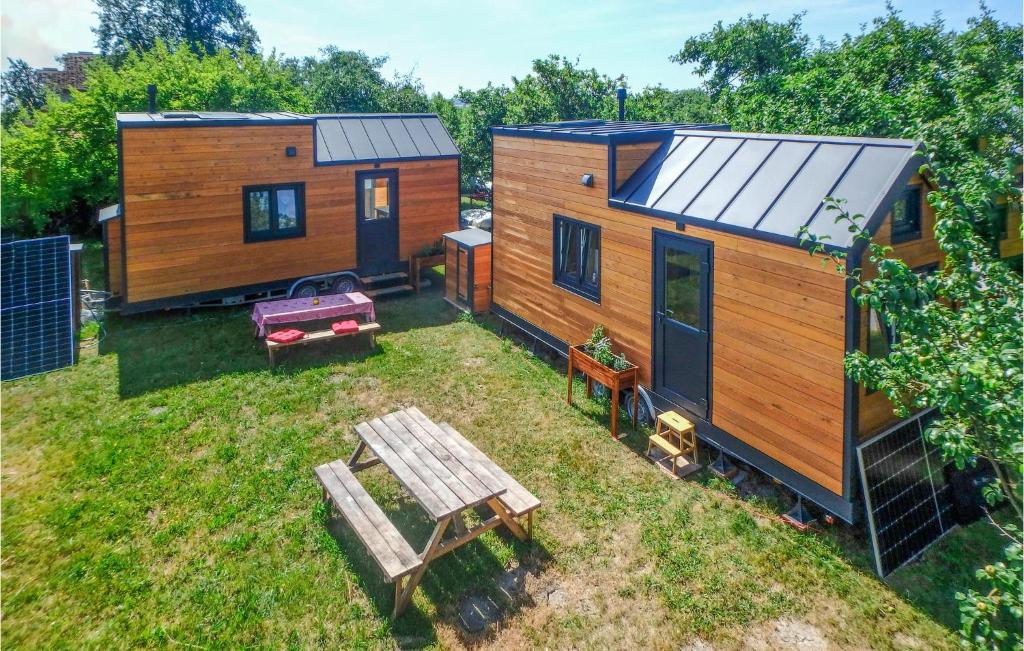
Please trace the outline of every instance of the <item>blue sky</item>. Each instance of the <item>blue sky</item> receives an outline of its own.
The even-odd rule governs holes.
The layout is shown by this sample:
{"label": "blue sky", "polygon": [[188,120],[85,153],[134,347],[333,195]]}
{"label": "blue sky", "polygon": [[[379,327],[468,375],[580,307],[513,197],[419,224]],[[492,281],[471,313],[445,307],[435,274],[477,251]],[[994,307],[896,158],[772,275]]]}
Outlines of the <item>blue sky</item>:
{"label": "blue sky", "polygon": [[[885,12],[885,0],[748,0],[709,2],[658,0],[591,0],[573,3],[550,0],[381,0],[370,2],[327,0],[243,0],[265,48],[291,55],[310,55],[327,44],[390,56],[387,73],[412,72],[421,78],[427,90],[452,94],[460,85],[472,88],[528,74],[531,60],[552,53],[564,54],[610,75],[626,74],[632,87],[661,84],[670,88],[694,87],[700,83],[689,68],[667,61],[688,37],[708,31],[719,19],[727,24],[749,13],[781,20],[805,10],[805,32],[832,40],[859,30],[861,25]],[[8,57],[23,58],[35,66],[53,65],[53,57],[61,52],[93,49],[94,6],[90,0],[6,0],[0,10],[0,48],[6,69]],[[896,1],[895,6],[914,22],[926,21],[939,10],[950,27],[963,28],[968,17],[977,13],[977,4],[955,0],[935,0],[929,3]],[[989,0],[989,5],[1001,19],[1019,24],[1023,18],[1021,0]]]}

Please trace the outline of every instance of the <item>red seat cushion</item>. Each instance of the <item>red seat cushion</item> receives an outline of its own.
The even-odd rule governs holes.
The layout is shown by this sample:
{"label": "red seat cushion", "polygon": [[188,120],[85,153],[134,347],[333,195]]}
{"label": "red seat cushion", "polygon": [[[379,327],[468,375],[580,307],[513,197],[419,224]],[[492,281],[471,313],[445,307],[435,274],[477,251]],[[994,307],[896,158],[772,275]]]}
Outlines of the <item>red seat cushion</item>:
{"label": "red seat cushion", "polygon": [[306,332],[296,329],[287,329],[267,334],[267,340],[277,343],[290,343],[301,339],[306,336]]}
{"label": "red seat cushion", "polygon": [[359,330],[359,324],[354,320],[346,320],[344,321],[332,323],[332,329],[335,334],[346,334],[360,331]]}

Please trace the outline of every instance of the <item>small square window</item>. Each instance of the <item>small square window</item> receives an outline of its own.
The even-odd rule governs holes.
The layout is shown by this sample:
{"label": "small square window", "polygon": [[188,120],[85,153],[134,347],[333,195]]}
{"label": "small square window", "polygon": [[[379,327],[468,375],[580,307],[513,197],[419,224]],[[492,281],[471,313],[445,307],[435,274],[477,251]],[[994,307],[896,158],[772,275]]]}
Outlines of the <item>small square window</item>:
{"label": "small square window", "polygon": [[556,214],[554,218],[553,248],[554,284],[596,302],[600,302],[600,227]]}
{"label": "small square window", "polygon": [[891,235],[891,240],[893,244],[919,239],[921,235],[921,187],[917,185],[907,187],[903,196],[894,203],[892,208]]}
{"label": "small square window", "polygon": [[305,235],[304,210],[304,183],[264,186],[248,186],[243,188],[244,204],[244,242],[251,242],[300,237]]}

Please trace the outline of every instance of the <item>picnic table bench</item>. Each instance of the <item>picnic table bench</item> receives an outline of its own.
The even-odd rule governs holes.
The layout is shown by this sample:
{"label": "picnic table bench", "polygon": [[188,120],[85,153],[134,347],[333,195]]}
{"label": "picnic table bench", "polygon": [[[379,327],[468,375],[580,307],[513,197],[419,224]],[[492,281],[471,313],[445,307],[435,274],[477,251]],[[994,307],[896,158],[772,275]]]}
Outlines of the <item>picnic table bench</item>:
{"label": "picnic table bench", "polygon": [[[395,583],[394,617],[404,610],[430,562],[472,540],[486,531],[503,524],[517,538],[524,540],[532,536],[533,512],[542,505],[539,500],[447,423],[436,424],[414,406],[354,426],[360,442],[347,463],[339,460],[318,466],[315,472],[323,488],[325,498],[340,512],[380,567],[388,583]],[[436,524],[423,550],[417,554],[356,480],[354,473],[382,462]],[[463,518],[466,509],[485,507],[494,513],[474,527],[468,528]],[[368,449],[373,456],[363,458]]]}
{"label": "picnic table bench", "polygon": [[307,332],[305,337],[293,341],[277,342],[265,339],[270,366],[275,366],[275,353],[282,348],[332,340],[336,338],[369,333],[371,348],[375,346],[375,333],[382,328],[375,320],[375,308],[372,300],[360,292],[352,292],[305,298],[286,299],[256,303],[252,315],[256,337],[261,337],[271,333],[275,326],[290,325],[307,321],[325,320],[353,316],[362,316],[363,320],[357,331],[338,333],[329,328]]}

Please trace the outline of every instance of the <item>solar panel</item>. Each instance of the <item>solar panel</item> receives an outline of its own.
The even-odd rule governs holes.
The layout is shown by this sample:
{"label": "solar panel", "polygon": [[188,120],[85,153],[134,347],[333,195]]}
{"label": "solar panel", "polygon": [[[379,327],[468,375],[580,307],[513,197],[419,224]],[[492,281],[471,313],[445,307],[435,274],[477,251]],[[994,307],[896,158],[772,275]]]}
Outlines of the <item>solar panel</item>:
{"label": "solar panel", "polygon": [[956,524],[952,490],[947,481],[940,450],[925,440],[924,431],[937,412],[930,411],[901,423],[858,447],[858,455],[877,572],[883,577],[917,556]]}
{"label": "solar panel", "polygon": [[73,298],[70,240],[66,235],[29,240],[5,242],[0,245],[0,356],[0,379],[6,380],[41,373],[71,365],[74,360]]}

